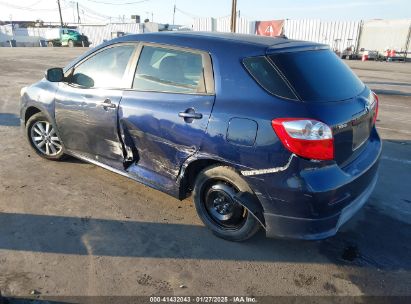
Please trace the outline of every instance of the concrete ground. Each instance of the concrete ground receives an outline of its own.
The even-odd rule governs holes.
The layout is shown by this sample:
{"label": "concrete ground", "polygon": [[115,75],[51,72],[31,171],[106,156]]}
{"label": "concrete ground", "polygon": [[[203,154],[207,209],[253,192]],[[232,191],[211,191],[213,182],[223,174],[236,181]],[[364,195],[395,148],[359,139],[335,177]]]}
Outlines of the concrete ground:
{"label": "concrete ground", "polygon": [[367,205],[331,239],[315,242],[266,239],[262,231],[247,243],[231,243],[214,237],[201,223],[190,200],[180,201],[101,168],[72,159],[62,162],[52,162],[41,159],[31,150],[19,129],[19,89],[40,79],[46,68],[65,65],[85,49],[0,48],[0,289],[4,297],[29,296],[31,292],[49,296],[98,295],[364,295],[411,295],[411,64],[346,61],[362,79],[380,95],[380,111],[377,125],[384,142],[378,184]]}

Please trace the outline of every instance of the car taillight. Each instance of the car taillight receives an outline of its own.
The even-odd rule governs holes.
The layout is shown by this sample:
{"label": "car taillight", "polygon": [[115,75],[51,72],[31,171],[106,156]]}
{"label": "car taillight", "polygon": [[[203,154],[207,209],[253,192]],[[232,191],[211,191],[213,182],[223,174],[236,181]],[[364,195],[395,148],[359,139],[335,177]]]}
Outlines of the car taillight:
{"label": "car taillight", "polygon": [[275,132],[281,141],[288,150],[295,154],[308,159],[325,160],[330,160],[334,159],[334,145],[332,132],[330,127],[324,123],[313,119],[297,118],[280,118],[272,120],[272,126]]}
{"label": "car taillight", "polygon": [[375,125],[377,119],[378,113],[379,103],[379,99],[376,93],[372,92],[373,97],[374,99],[374,103],[376,104],[372,105],[372,108],[375,108],[374,113],[373,121],[373,125]]}

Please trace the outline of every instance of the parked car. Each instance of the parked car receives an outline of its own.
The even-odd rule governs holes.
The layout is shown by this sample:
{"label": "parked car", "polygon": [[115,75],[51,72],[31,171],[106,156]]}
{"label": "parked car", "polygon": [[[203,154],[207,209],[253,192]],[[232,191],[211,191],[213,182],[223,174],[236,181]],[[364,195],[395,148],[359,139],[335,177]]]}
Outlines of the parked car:
{"label": "parked car", "polygon": [[60,46],[65,46],[72,47],[79,46],[88,47],[90,44],[87,36],[81,34],[77,31],[72,29],[64,28],[49,28],[45,34],[46,38],[46,42],[49,47]]}
{"label": "parked car", "polygon": [[222,33],[169,32],[124,36],[105,43],[88,52],[65,67],[48,69],[45,79],[21,90],[21,122],[31,146],[41,157],[52,160],[61,160],[70,155],[118,173],[181,199],[192,194],[199,218],[219,237],[235,241],[247,240],[262,226],[269,238],[275,236],[304,239],[319,239],[331,236],[364,205],[376,184],[381,142],[375,126],[378,109],[378,98],[326,45],[280,38]]}

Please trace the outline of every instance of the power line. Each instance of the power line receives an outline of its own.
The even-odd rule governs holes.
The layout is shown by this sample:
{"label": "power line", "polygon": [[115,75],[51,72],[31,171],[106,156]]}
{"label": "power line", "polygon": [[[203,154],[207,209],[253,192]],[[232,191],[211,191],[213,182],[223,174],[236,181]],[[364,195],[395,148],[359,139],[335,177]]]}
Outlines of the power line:
{"label": "power line", "polygon": [[[104,15],[91,9],[88,7],[82,4],[79,4],[79,6],[82,10],[83,12],[86,11],[91,14],[93,15],[107,19],[112,18],[111,16]],[[74,6],[75,4],[74,2],[70,3]]]}
{"label": "power line", "polygon": [[[21,10],[32,11],[55,11],[54,7],[53,9],[47,8],[49,9],[43,8],[45,9],[38,8],[26,7],[13,4],[7,3],[3,3],[5,2],[0,1],[0,5],[15,9]],[[61,9],[63,10],[68,8],[71,6],[66,6]],[[37,3],[39,3],[38,1]]]}
{"label": "power line", "polygon": [[128,5],[137,4],[149,1],[150,0],[143,0],[130,2],[120,3],[107,2],[94,0],[85,0],[88,1],[100,4],[113,5]]}
{"label": "power line", "polygon": [[195,18],[199,18],[200,16],[193,14],[187,12],[180,9],[176,7],[175,6],[175,10],[181,13],[182,14],[194,19]]}
{"label": "power line", "polygon": [[37,1],[36,2],[29,5],[31,7],[32,7],[38,4],[44,0],[39,0]]}

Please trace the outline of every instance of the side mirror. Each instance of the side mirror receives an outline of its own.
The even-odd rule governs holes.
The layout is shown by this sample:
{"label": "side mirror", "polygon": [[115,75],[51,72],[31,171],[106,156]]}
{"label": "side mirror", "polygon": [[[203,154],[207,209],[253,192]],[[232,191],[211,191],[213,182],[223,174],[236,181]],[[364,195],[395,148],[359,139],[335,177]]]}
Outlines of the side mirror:
{"label": "side mirror", "polygon": [[64,80],[64,76],[63,69],[61,68],[51,68],[46,71],[46,79],[51,82],[61,82]]}

